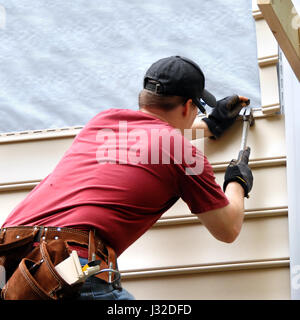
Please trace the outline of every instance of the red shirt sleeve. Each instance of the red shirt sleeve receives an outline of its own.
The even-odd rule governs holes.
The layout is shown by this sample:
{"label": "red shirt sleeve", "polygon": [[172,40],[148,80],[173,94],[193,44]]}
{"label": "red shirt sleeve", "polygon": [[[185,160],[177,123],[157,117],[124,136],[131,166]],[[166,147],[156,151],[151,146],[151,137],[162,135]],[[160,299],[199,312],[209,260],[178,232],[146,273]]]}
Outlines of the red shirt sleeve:
{"label": "red shirt sleeve", "polygon": [[[187,174],[187,168],[189,165],[185,164],[180,167],[180,179],[179,181],[181,193],[181,198],[186,202],[190,209],[192,213],[197,214],[216,209],[222,208],[228,205],[229,201],[221,188],[219,184],[216,183],[214,174],[212,168],[205,155],[199,150],[193,145],[193,153],[197,160],[198,164],[202,165],[200,174]],[[197,171],[193,172],[197,173]]]}

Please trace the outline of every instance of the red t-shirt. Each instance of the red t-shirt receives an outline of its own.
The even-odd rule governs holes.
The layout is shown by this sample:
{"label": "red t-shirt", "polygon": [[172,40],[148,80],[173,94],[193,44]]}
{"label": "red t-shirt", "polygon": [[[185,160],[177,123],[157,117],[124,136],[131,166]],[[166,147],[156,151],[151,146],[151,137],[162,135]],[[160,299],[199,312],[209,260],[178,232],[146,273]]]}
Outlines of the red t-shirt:
{"label": "red t-shirt", "polygon": [[[186,202],[192,213],[200,213],[226,206],[228,201],[224,193],[216,182],[211,166],[204,155],[168,123],[143,112],[124,109],[110,109],[96,115],[86,125],[75,138],[71,146],[51,173],[37,185],[17,207],[9,215],[2,227],[22,225],[39,225],[61,227],[71,227],[86,230],[94,226],[101,236],[119,255],[154,224],[180,197]],[[192,151],[189,156],[183,156],[184,150]],[[170,131],[174,136],[170,139]],[[200,166],[204,171],[199,171]]]}

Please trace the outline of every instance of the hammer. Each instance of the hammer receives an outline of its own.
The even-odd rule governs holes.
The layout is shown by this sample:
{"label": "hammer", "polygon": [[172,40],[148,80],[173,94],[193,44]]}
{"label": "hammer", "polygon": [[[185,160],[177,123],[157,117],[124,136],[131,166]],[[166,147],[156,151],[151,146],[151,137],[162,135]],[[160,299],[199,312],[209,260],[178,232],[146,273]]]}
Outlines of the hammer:
{"label": "hammer", "polygon": [[[243,120],[243,129],[241,145],[238,157],[238,162],[241,161],[242,156],[243,152],[246,148],[248,133],[249,127],[254,125],[254,118],[252,113],[252,109],[249,107],[250,101],[250,99],[247,100],[242,102],[246,103],[246,106],[241,109],[239,113],[239,116],[241,116]],[[211,93],[204,89],[203,91],[203,95],[202,99],[204,102],[206,104],[213,108],[217,107],[217,102],[215,96],[211,94]]]}
{"label": "hammer", "polygon": [[248,134],[249,128],[250,127],[254,125],[254,119],[253,115],[252,110],[253,109],[248,106],[242,108],[239,114],[242,117],[243,121],[243,127],[241,144],[239,153],[238,158],[238,163],[241,159],[243,151],[247,148],[246,147]]}

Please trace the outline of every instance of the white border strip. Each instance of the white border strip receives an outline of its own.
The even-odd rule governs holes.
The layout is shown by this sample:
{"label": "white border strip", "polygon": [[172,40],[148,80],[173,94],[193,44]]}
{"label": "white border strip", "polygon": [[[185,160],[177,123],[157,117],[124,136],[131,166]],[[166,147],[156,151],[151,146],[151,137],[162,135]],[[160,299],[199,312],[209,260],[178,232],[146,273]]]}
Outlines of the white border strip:
{"label": "white border strip", "polygon": [[300,226],[300,199],[299,195],[300,185],[300,155],[299,151],[300,141],[300,119],[299,115],[300,95],[300,85],[285,56],[282,53],[283,63],[283,89],[285,112],[286,147],[287,153],[287,185],[288,195],[289,217],[289,241],[291,265],[291,299],[300,300],[300,286],[296,287],[292,285],[292,280],[300,271],[300,236],[299,232]]}

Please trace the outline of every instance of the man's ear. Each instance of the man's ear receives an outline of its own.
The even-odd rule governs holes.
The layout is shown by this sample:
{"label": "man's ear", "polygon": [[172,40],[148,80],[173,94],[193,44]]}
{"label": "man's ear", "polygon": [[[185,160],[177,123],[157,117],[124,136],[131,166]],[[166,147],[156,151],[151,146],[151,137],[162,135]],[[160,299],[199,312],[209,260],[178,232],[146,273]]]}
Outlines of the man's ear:
{"label": "man's ear", "polygon": [[183,109],[182,111],[182,115],[185,116],[189,113],[190,113],[193,107],[193,103],[192,99],[188,99],[185,104],[182,105]]}
{"label": "man's ear", "polygon": [[186,116],[188,111],[186,110],[188,110],[187,103],[186,103],[182,105],[182,115],[185,117]]}

